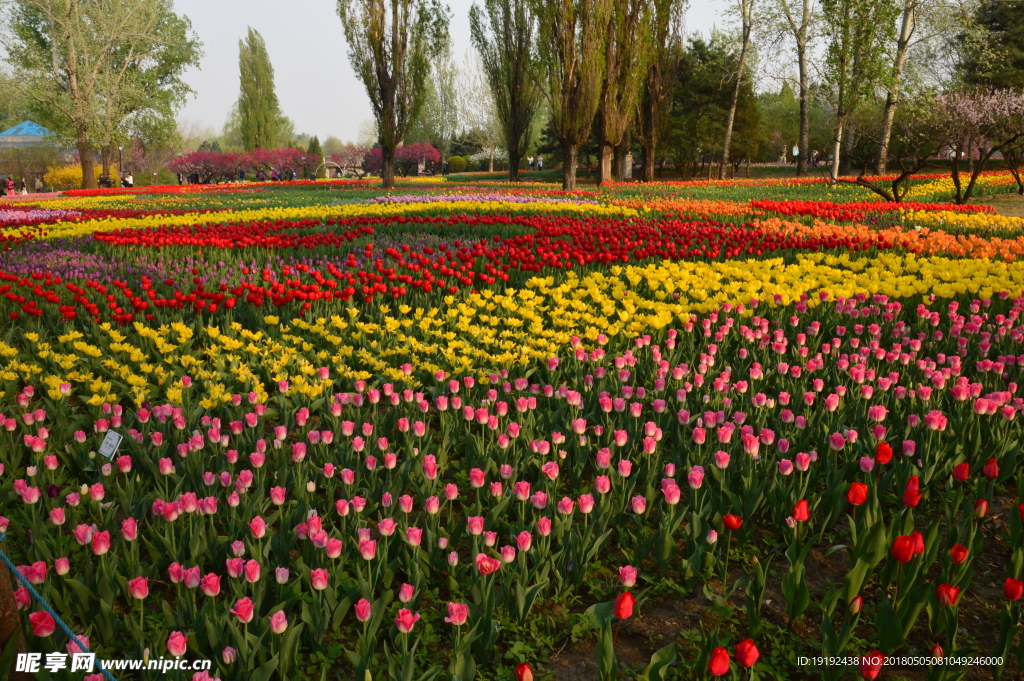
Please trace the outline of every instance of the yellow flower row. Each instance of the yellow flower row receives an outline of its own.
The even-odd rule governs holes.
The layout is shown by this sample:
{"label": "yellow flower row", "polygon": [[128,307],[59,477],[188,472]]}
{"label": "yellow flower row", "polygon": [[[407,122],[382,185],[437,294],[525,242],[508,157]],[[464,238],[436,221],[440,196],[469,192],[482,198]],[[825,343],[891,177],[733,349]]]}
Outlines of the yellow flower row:
{"label": "yellow flower row", "polygon": [[[943,299],[961,294],[989,298],[1004,290],[1015,294],[1024,289],[1024,263],[887,253],[870,258],[808,254],[787,265],[783,259],[742,260],[714,263],[676,262],[611,268],[610,272],[592,272],[582,277],[571,271],[556,283],[554,277],[536,277],[521,288],[444,297],[441,308],[382,307],[365,312],[353,307],[332,318],[282,320],[268,315],[261,330],[246,329],[236,322],[226,327],[192,327],[183,323],[157,327],[136,323],[131,334],[106,325],[88,344],[78,332],[45,341],[35,334],[23,334],[18,348],[0,344],[0,380],[43,381],[59,400],[58,383],[69,382],[82,400],[95,405],[128,397],[135,402],[189,399],[208,408],[229,401],[234,393],[256,392],[265,398],[277,380],[290,380],[294,389],[311,400],[324,397],[332,382],[320,379],[317,368],[329,367],[333,377],[354,380],[380,375],[391,381],[416,386],[416,380],[399,369],[406,363],[421,371],[477,375],[483,382],[494,369],[528,365],[564,352],[574,335],[594,342],[598,334],[635,336],[687,322],[693,313],[706,313],[726,303],[749,303],[754,299],[773,307],[776,294],[787,304],[805,294],[817,305],[819,291],[827,291],[832,298],[865,292],[926,301],[931,293]],[[189,389],[181,381],[184,372],[197,383]]]}
{"label": "yellow flower row", "polygon": [[[637,215],[637,211],[630,208],[592,204],[557,203],[547,202],[520,203],[503,201],[454,201],[450,202],[426,202],[336,205],[297,207],[273,207],[178,215],[154,215],[135,218],[92,220],[74,223],[61,222],[27,230],[37,238],[50,239],[74,237],[101,231],[163,227],[177,227],[210,224],[309,219],[319,220],[359,216],[479,212],[508,213],[536,212],[567,213],[628,217]],[[14,227],[0,230],[0,236],[16,236],[26,232],[25,228]]]}
{"label": "yellow flower row", "polygon": [[905,223],[908,227],[927,226],[941,229],[949,227],[976,230],[1024,230],[1024,219],[1020,218],[987,213],[966,213],[954,211],[908,211],[905,215]]}

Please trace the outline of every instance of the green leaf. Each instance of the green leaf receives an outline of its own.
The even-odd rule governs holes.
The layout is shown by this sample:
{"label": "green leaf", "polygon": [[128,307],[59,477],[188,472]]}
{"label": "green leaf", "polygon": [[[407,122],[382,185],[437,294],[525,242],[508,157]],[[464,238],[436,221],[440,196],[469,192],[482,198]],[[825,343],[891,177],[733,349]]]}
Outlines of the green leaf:
{"label": "green leaf", "polygon": [[279,657],[275,655],[272,659],[255,670],[249,677],[250,681],[268,681],[277,669],[279,661]]}
{"label": "green leaf", "polygon": [[671,643],[655,652],[651,659],[650,664],[645,668],[643,672],[636,677],[636,681],[664,681],[668,668],[675,662],[676,656],[675,644]]}

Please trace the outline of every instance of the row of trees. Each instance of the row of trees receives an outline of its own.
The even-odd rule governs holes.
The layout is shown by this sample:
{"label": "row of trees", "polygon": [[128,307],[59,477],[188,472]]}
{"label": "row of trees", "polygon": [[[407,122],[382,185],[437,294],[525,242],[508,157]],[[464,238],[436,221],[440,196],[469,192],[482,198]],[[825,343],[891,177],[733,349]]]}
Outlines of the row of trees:
{"label": "row of trees", "polygon": [[[537,118],[556,144],[564,171],[564,187],[574,187],[579,153],[596,144],[597,179],[621,179],[632,141],[640,143],[645,180],[653,179],[658,158],[664,160],[680,139],[680,127],[694,123],[697,90],[713,91],[716,139],[701,151],[716,148],[719,177],[750,153],[750,121],[758,116],[752,75],[760,62],[762,74],[791,85],[798,109],[796,131],[778,146],[795,143],[798,175],[807,174],[812,148],[828,159],[832,178],[848,172],[856,157],[862,169],[881,174],[907,160],[908,130],[946,144],[933,147],[931,156],[948,153],[954,144],[951,131],[936,129],[920,116],[923,110],[939,111],[938,94],[946,90],[949,101],[979,96],[976,88],[1024,87],[1023,2],[1014,0],[729,0],[736,30],[727,41],[682,38],[683,0],[482,0],[470,10],[471,35],[487,85],[502,146],[507,150],[513,180],[538,129]],[[414,128],[426,102],[445,89],[437,85],[451,74],[426,66],[430,60],[442,60],[447,47],[447,12],[434,0],[339,0],[339,9],[350,48],[350,58],[372,101],[382,153],[384,186],[392,185],[395,148]],[[729,66],[716,82],[695,82],[700,70],[711,73],[714,59]],[[827,146],[814,139],[813,118],[830,128]],[[1007,91],[989,93],[1005,103],[1014,98]],[[870,162],[863,161],[866,142],[873,144]],[[708,128],[706,115],[695,127]],[[980,149],[978,140],[965,146]]]}
{"label": "row of trees", "polygon": [[4,91],[26,114],[66,139],[74,140],[83,173],[83,187],[96,187],[94,159],[99,155],[103,175],[107,174],[120,149],[133,149],[135,139],[153,147],[175,135],[175,114],[190,90],[181,77],[187,68],[197,64],[202,51],[188,19],[175,13],[172,0],[134,0],[130,2],[96,2],[89,0],[1,0],[0,5],[0,40],[11,73],[5,78]]}

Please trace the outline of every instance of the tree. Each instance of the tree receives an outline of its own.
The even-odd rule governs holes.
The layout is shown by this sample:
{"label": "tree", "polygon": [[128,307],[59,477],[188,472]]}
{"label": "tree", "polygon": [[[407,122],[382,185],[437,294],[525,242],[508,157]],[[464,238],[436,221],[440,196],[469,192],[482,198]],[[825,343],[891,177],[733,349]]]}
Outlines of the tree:
{"label": "tree", "polygon": [[488,159],[488,172],[494,172],[494,159],[506,153],[500,149],[504,137],[494,94],[481,65],[479,55],[467,52],[463,68],[460,75],[459,108],[463,113],[463,131],[459,138],[453,141],[453,148],[458,148],[457,155]]}
{"label": "tree", "polygon": [[338,10],[349,47],[349,58],[354,70],[365,86],[375,115],[378,139],[382,152],[382,183],[384,188],[394,187],[395,151],[419,113],[423,100],[430,63],[448,43],[448,14],[436,0],[338,0]]}
{"label": "tree", "polygon": [[776,29],[781,28],[789,33],[795,45],[798,77],[800,114],[799,112],[798,150],[796,173],[798,177],[806,175],[808,158],[810,157],[810,125],[811,91],[809,77],[809,53],[818,21],[817,0],[776,0],[776,6],[769,5],[766,14],[766,25]]}
{"label": "tree", "polygon": [[538,84],[538,67],[534,44],[537,32],[536,19],[530,0],[484,0],[483,10],[475,3],[470,10],[471,39],[480,56],[481,66],[491,93],[496,117],[510,159],[509,172],[510,181],[517,181],[520,162],[530,145],[534,118],[538,110],[541,94]]}
{"label": "tree", "polygon": [[563,162],[563,189],[574,190],[576,186],[577,157],[579,148],[590,136],[593,120],[600,103],[605,70],[604,48],[606,43],[607,28],[612,5],[611,0],[535,0],[540,28],[540,42],[547,72],[548,94],[555,134],[562,148]]}
{"label": "tree", "polygon": [[462,117],[460,113],[458,83],[461,75],[452,59],[450,47],[446,46],[439,54],[428,73],[424,99],[420,114],[410,128],[405,140],[406,144],[417,142],[428,142],[437,148],[443,159],[449,155],[452,141],[462,127]]}
{"label": "tree", "polygon": [[599,148],[598,183],[610,179],[623,180],[621,169],[617,167],[617,172],[612,173],[612,155],[625,139],[627,130],[634,121],[642,85],[653,53],[651,28],[653,13],[651,0],[612,0],[612,10],[608,24],[606,43],[606,68],[599,112]]}
{"label": "tree", "polygon": [[243,149],[248,150],[273,148],[280,136],[280,120],[282,116],[274,84],[274,70],[267,51],[265,41],[261,35],[250,27],[246,38],[239,41],[240,93],[238,104],[239,125]]}
{"label": "tree", "polygon": [[639,108],[639,137],[643,153],[643,182],[653,182],[655,177],[655,166],[659,144],[667,132],[670,108],[668,100],[673,92],[679,71],[679,64],[683,48],[680,27],[685,0],[652,0],[654,16],[651,29],[653,54],[644,83],[642,96]]}
{"label": "tree", "polygon": [[311,140],[308,146],[306,156],[313,163],[313,167],[317,167],[316,176],[322,178],[326,177],[326,167],[321,168],[325,155],[321,146],[318,136],[314,136]]}
{"label": "tree", "polygon": [[[970,200],[977,181],[987,163],[995,153],[1012,146],[1024,139],[1024,93],[1017,90],[978,87],[943,93],[937,100],[938,141],[950,151],[952,178],[955,190],[954,200],[958,204],[964,204]],[[965,185],[961,168],[962,164],[973,162],[977,156]]]}
{"label": "tree", "polygon": [[871,91],[882,82],[885,71],[884,46],[891,41],[897,9],[889,0],[822,0],[822,15],[830,40],[825,61],[824,80],[835,111],[835,129],[831,175],[833,180],[838,179],[845,129],[848,121]]}
{"label": "tree", "polygon": [[970,41],[970,46],[963,70],[964,79],[967,83],[1002,88],[1024,88],[1024,0],[981,0],[975,15],[976,24],[981,30],[978,39]]}
{"label": "tree", "polygon": [[97,143],[109,146],[113,130],[128,116],[157,101],[161,115],[172,113],[188,90],[179,79],[184,69],[198,61],[199,48],[187,20],[176,15],[170,0],[137,0],[130,3],[88,2],[82,0],[3,0],[6,31],[1,40],[15,69],[15,83],[19,92],[29,101],[40,122],[75,141],[82,169],[83,187],[95,188],[94,151]]}
{"label": "tree", "polygon": [[726,166],[730,161],[731,141],[739,98],[745,75],[745,69],[750,50],[751,39],[755,18],[755,0],[736,0],[735,9],[740,18],[740,53],[736,68],[735,81],[726,120],[721,164],[719,174],[720,179],[725,179]]}

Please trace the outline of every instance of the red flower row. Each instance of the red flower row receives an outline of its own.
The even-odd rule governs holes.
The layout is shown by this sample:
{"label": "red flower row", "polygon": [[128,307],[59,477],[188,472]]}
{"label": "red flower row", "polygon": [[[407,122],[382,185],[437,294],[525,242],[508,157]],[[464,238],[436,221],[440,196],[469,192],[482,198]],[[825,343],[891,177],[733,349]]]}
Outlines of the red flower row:
{"label": "red flower row", "polygon": [[931,211],[994,212],[992,206],[978,205],[934,204],[910,202],[902,203],[866,201],[861,202],[839,203],[824,201],[812,201],[759,199],[750,201],[750,206],[785,215],[802,215],[839,221],[856,222],[863,221],[868,213],[875,213],[916,210]]}

